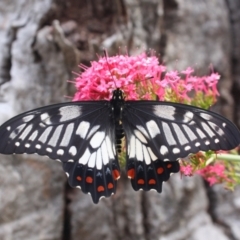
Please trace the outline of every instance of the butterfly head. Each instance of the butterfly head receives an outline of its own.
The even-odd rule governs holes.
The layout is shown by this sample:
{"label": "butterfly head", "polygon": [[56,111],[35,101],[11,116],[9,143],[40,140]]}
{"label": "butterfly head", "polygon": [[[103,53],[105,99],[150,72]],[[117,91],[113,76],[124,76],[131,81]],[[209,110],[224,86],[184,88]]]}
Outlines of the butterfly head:
{"label": "butterfly head", "polygon": [[124,98],[123,91],[121,89],[117,88],[117,89],[113,91],[112,101],[113,100],[124,100]]}

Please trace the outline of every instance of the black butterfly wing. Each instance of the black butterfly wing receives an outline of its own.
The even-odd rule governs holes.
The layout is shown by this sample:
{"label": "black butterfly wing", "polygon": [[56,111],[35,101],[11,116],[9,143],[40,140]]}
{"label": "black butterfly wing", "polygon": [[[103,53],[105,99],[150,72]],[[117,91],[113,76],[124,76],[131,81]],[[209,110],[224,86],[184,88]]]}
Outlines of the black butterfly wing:
{"label": "black butterfly wing", "polygon": [[57,104],[44,107],[21,114],[9,120],[0,127],[0,153],[7,154],[36,153],[40,155],[45,155],[52,159],[58,159],[62,161],[64,169],[68,176],[69,184],[73,187],[80,187],[84,193],[90,193],[94,202],[97,203],[102,196],[107,197],[116,192],[116,181],[119,177],[120,171],[115,146],[115,126],[109,114],[109,102],[105,101],[92,101],[90,102],[76,102]]}
{"label": "black butterfly wing", "polygon": [[240,133],[236,126],[227,119],[213,112],[187,105],[175,103],[152,101],[127,101],[124,108],[123,117],[123,127],[126,135],[127,147],[127,172],[135,191],[141,189],[146,190],[155,189],[160,193],[162,189],[162,182],[168,180],[172,172],[179,172],[179,167],[178,158],[186,157],[189,153],[195,153],[199,151],[216,150],[229,150],[239,145],[240,141]]}

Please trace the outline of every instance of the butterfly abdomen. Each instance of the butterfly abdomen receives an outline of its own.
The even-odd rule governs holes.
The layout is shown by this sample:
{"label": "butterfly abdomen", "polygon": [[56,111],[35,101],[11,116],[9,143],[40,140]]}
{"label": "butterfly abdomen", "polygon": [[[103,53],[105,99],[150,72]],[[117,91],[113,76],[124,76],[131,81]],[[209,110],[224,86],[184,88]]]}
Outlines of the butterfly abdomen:
{"label": "butterfly abdomen", "polygon": [[111,108],[111,116],[115,126],[115,135],[116,151],[121,154],[121,150],[122,138],[125,136],[123,127],[122,122],[122,114],[124,106],[124,100],[123,93],[120,89],[116,89],[113,93],[113,94],[112,98],[110,102]]}

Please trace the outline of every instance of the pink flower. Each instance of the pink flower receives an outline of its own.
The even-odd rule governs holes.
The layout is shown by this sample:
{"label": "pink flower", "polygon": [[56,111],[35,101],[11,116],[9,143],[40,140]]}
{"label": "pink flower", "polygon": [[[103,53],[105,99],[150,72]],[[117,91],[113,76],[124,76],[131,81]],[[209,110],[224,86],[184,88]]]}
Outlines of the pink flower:
{"label": "pink flower", "polygon": [[192,176],[193,174],[193,169],[191,165],[187,165],[185,166],[181,166],[180,168],[180,172],[186,176]]}
{"label": "pink flower", "polygon": [[223,163],[219,162],[216,163],[212,165],[209,165],[202,169],[197,171],[198,174],[202,176],[205,180],[209,182],[210,186],[211,186],[217,183],[221,183],[227,180],[228,180],[228,178],[225,172],[225,167]]}
{"label": "pink flower", "polygon": [[187,68],[187,69],[181,72],[182,73],[186,75],[186,78],[191,75],[194,71],[195,70],[190,67]]}
{"label": "pink flower", "polygon": [[214,176],[209,176],[211,177],[206,177],[206,179],[209,183],[210,186],[212,186],[217,183],[218,183],[218,179]]}

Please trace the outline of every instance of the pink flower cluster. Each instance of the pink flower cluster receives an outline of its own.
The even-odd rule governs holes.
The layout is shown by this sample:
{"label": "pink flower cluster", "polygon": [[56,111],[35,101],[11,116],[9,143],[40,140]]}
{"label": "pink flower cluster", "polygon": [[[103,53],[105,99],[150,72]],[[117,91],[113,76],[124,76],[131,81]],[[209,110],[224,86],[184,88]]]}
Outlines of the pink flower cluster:
{"label": "pink flower cluster", "polygon": [[[73,101],[82,100],[95,100],[104,99],[109,100],[111,97],[113,89],[120,88],[124,91],[127,99],[135,100],[140,99],[149,99],[150,95],[145,92],[149,87],[150,83],[154,84],[157,79],[160,79],[161,75],[165,70],[165,66],[159,65],[158,59],[154,56],[148,57],[144,54],[137,56],[127,56],[120,55],[112,57],[102,57],[97,61],[93,61],[88,69],[82,65],[80,67],[85,70],[85,71],[76,78],[76,84],[77,92],[74,97]],[[146,89],[143,92],[142,89]]]}
{"label": "pink flower cluster", "polygon": [[[217,88],[217,84],[219,77],[218,73],[213,73],[209,76],[200,77],[192,76],[193,70],[194,69],[188,68],[183,72],[173,71],[166,72],[166,67],[160,64],[156,56],[148,56],[144,53],[137,56],[119,55],[111,57],[100,57],[98,61],[91,62],[90,68],[80,64],[80,67],[84,71],[75,78],[77,91],[73,99],[74,101],[85,100],[99,100],[101,99],[110,100],[113,89],[120,88],[124,91],[126,99],[131,100],[155,100],[157,95],[159,100],[187,103],[190,104],[195,101],[196,103],[200,96],[206,98],[211,94],[211,102],[207,104],[213,104],[218,93]],[[191,92],[191,98],[188,96]]]}
{"label": "pink flower cluster", "polygon": [[228,181],[232,182],[231,181],[227,176],[225,172],[225,166],[223,163],[219,162],[216,163],[212,165],[209,165],[202,169],[197,171],[198,174],[202,176],[205,180],[209,182],[210,186],[211,186],[217,183],[230,182]]}

